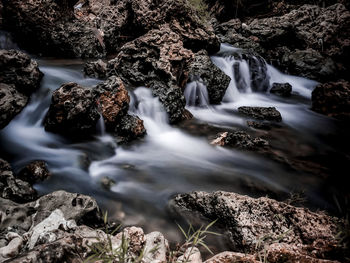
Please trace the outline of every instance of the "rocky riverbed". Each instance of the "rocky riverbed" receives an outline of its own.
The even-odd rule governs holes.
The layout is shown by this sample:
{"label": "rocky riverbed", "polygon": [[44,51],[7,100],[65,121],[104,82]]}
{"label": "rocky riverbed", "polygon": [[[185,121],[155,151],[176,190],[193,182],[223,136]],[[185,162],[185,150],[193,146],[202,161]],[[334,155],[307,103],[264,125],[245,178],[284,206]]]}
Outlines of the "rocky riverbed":
{"label": "rocky riverbed", "polygon": [[[350,159],[349,144],[350,88],[349,81],[350,17],[349,4],[345,1],[258,1],[254,0],[232,1],[202,0],[159,1],[121,0],[0,0],[0,262],[276,262],[349,262],[349,198],[347,165]],[[198,234],[197,239],[190,239],[191,233]]]}

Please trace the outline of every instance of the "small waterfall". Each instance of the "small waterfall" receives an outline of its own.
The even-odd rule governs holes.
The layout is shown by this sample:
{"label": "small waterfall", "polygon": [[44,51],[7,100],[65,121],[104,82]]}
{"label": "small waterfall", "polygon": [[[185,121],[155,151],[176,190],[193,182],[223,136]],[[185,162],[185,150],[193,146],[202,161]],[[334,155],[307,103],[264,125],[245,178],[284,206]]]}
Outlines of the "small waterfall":
{"label": "small waterfall", "polygon": [[101,113],[99,113],[100,117],[97,123],[96,128],[97,134],[101,136],[105,136],[106,132],[105,124],[103,116]]}
{"label": "small waterfall", "polygon": [[184,92],[184,94],[186,101],[186,106],[208,107],[209,103],[208,91],[206,86],[201,79],[197,79],[199,80],[193,80],[192,82],[188,83]]}
{"label": "small waterfall", "polygon": [[251,93],[254,91],[266,91],[269,86],[269,76],[267,73],[267,65],[264,59],[260,57],[244,51],[243,50],[222,44],[219,53],[211,58],[214,64],[222,70],[227,75],[231,78],[231,81],[224,97],[223,102],[233,102],[239,99],[241,93]]}

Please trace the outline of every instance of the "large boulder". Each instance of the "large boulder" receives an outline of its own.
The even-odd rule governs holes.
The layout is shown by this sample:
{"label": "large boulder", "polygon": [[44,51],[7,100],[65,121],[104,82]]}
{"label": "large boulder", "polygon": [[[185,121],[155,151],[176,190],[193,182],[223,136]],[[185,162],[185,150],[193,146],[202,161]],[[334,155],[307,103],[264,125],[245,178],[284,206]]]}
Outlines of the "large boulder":
{"label": "large boulder", "polygon": [[4,127],[24,108],[28,101],[29,96],[36,90],[39,88],[40,82],[43,75],[39,70],[37,62],[31,60],[29,56],[20,51],[14,50],[0,50],[0,129]]}
{"label": "large boulder", "polygon": [[340,80],[336,82],[331,82],[320,84],[313,90],[312,95],[312,110],[323,114],[332,117],[343,120],[350,121],[350,84],[348,81]]}
{"label": "large boulder", "polygon": [[4,160],[0,158],[0,198],[10,199],[16,202],[22,203],[35,200],[37,196],[37,192],[29,183],[18,178],[13,174],[10,164]]}
{"label": "large boulder", "polygon": [[217,227],[223,228],[230,241],[233,251],[241,252],[252,251],[261,251],[263,242],[278,240],[279,243],[298,247],[298,252],[313,258],[327,258],[337,247],[338,242],[336,237],[339,230],[338,227],[341,221],[323,213],[315,213],[305,208],[300,208],[296,207],[264,197],[257,199],[233,193],[219,191],[211,193],[201,192],[195,192],[188,194],[181,194],[174,197],[170,203],[171,208],[183,216],[187,217],[190,215],[196,214],[208,220],[217,220]]}
{"label": "large boulder", "polygon": [[274,107],[257,107],[243,106],[238,108],[238,112],[254,119],[262,120],[266,120],[279,122],[282,121],[282,117],[279,111]]}
{"label": "large boulder", "polygon": [[124,138],[128,140],[143,136],[145,132],[143,121],[138,118],[129,116],[127,112],[129,107],[130,98],[120,78],[113,76],[95,87],[87,88],[80,86],[75,83],[70,83],[64,84],[52,94],[52,102],[44,121],[45,129],[52,132],[61,134],[74,139],[84,138],[88,138],[97,133],[97,128],[100,118],[103,118],[104,125],[107,131]]}
{"label": "large boulder", "polygon": [[108,62],[108,75],[117,75],[121,77],[123,81],[134,87],[145,86],[152,89],[153,94],[158,96],[169,116],[171,122],[175,122],[181,119],[184,111],[185,103],[182,91],[188,79],[188,71],[189,65],[194,56],[192,51],[184,48],[181,36],[171,30],[169,25],[164,25],[159,29],[150,31],[145,35],[130,42],[124,45],[116,58]]}
{"label": "large boulder", "polygon": [[195,81],[197,80],[202,82],[207,88],[209,99],[210,104],[217,104],[221,103],[231,79],[225,74],[215,65],[213,63],[208,55],[207,51],[201,51],[196,53],[193,61],[190,65],[189,70],[189,81]]}
{"label": "large boulder", "polygon": [[216,138],[210,143],[214,145],[225,146],[227,146],[245,150],[257,150],[257,149],[266,147],[269,143],[265,140],[261,138],[257,137],[254,138],[245,132],[241,131],[237,131],[235,132],[225,132],[218,134]]}

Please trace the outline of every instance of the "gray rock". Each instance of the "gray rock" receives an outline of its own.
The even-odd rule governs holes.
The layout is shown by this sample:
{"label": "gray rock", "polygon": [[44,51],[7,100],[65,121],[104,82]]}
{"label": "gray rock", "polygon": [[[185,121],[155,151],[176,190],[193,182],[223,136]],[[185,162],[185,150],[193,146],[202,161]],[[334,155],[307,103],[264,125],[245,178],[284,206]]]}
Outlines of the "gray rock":
{"label": "gray rock", "polygon": [[196,52],[194,60],[190,65],[189,70],[189,80],[192,81],[200,79],[206,86],[208,91],[209,101],[212,104],[219,104],[222,100],[225,94],[227,88],[231,80],[228,76],[221,71],[217,66],[213,64],[211,60],[206,51],[201,51],[197,53]]}
{"label": "gray rock", "polygon": [[88,76],[96,78],[102,79],[106,78],[107,68],[107,62],[106,64],[103,60],[99,59],[99,60],[85,63],[84,68],[84,73]]}
{"label": "gray rock", "polygon": [[27,104],[28,98],[27,96],[17,91],[17,90],[14,85],[10,85],[2,83],[0,83],[0,129],[5,127],[25,106]]}
{"label": "gray rock", "polygon": [[[298,246],[305,255],[323,258],[325,251],[329,252],[330,247],[337,243],[336,237],[338,230],[338,225],[341,221],[322,213],[314,213],[305,208],[300,208],[296,207],[264,197],[257,199],[233,193],[219,191],[211,193],[201,192],[194,192],[190,194],[181,194],[172,199],[170,203],[171,208],[183,216],[188,216],[188,214],[196,214],[211,220],[217,219],[216,227],[222,227],[229,239],[233,250],[238,252],[253,251],[260,251],[259,243],[262,238],[268,236],[269,241],[279,239],[279,243],[283,243]],[[312,246],[313,253],[309,252]]]}
{"label": "gray rock", "polygon": [[2,159],[0,159],[0,197],[12,200],[16,202],[20,202],[21,203],[35,200],[37,196],[37,193],[29,183],[15,177],[12,171],[9,163]]}
{"label": "gray rock", "polygon": [[246,150],[256,150],[260,148],[264,148],[270,144],[265,140],[259,137],[253,138],[245,132],[241,131],[236,131],[238,132],[226,132],[218,134],[216,139],[211,142],[211,144],[222,146],[228,146]]}
{"label": "gray rock", "polygon": [[238,112],[242,114],[246,115],[252,118],[262,120],[266,120],[279,122],[283,120],[279,111],[277,111],[275,107],[253,107],[243,106],[238,108]]}

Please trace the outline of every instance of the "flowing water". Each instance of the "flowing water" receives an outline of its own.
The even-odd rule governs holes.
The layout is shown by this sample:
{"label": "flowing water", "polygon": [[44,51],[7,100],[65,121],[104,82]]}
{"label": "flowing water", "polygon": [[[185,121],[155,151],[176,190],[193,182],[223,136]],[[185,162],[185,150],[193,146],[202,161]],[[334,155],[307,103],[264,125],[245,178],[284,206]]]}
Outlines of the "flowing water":
{"label": "flowing water", "polygon": [[[329,133],[334,128],[332,121],[309,110],[311,92],[316,82],[301,78],[283,74],[273,67],[253,58],[262,65],[258,70],[265,71],[265,84],[289,82],[293,88],[293,96],[289,98],[281,98],[265,92],[255,92],[251,78],[251,68],[246,59],[238,59],[231,53],[240,51],[224,44],[221,51],[211,60],[232,79],[223,101],[220,105],[209,105],[207,88],[201,79],[188,84],[184,93],[187,101],[187,109],[194,115],[194,119],[183,126],[176,127],[168,125],[168,118],[158,99],[153,97],[149,89],[142,87],[130,92],[131,101],[129,111],[143,119],[148,134],[144,139],[129,145],[117,145],[112,137],[105,132],[103,119],[98,124],[99,135],[93,140],[82,143],[73,143],[57,135],[45,132],[42,122],[49,106],[52,92],[65,82],[73,81],[85,86],[95,85],[99,80],[86,78],[82,73],[81,61],[54,60],[50,59],[39,60],[40,68],[45,75],[40,90],[32,96],[30,103],[7,127],[0,132],[1,149],[11,159],[13,167],[17,171],[32,160],[45,160],[54,175],[48,180],[35,186],[41,194],[60,189],[88,194],[94,196],[104,209],[108,209],[111,217],[121,219],[126,225],[137,224],[145,227],[147,231],[157,230],[163,231],[170,240],[178,240],[179,234],[173,219],[166,209],[169,198],[175,193],[202,190],[208,191],[223,190],[258,196],[264,194],[273,193],[278,197],[285,197],[292,191],[304,191],[309,201],[310,206],[324,209],[332,207],[324,191],[323,178],[293,171],[278,163],[256,154],[210,145],[207,136],[199,131],[203,126],[221,130],[235,128],[247,129],[244,118],[237,113],[238,106],[274,106],[281,112],[283,120],[281,136],[287,136],[282,131],[289,130],[287,141],[297,145],[304,144],[325,152],[329,147],[320,140],[320,135]],[[107,176],[116,182],[109,192],[100,185],[100,179]],[[286,144],[281,146],[287,148],[292,146]],[[264,88],[259,84],[258,90]]]}

